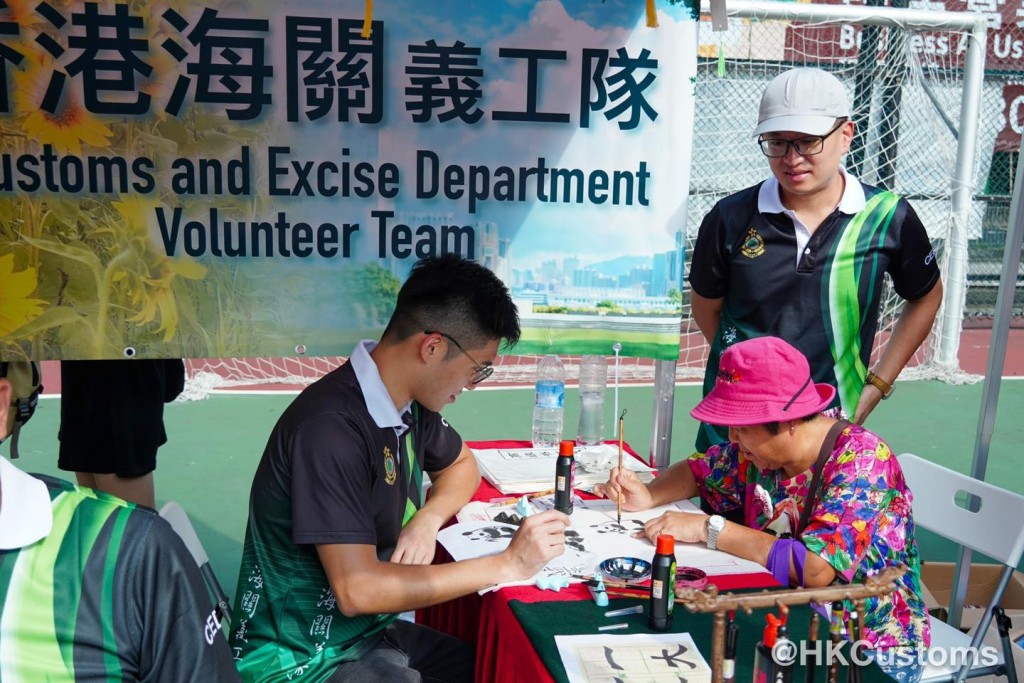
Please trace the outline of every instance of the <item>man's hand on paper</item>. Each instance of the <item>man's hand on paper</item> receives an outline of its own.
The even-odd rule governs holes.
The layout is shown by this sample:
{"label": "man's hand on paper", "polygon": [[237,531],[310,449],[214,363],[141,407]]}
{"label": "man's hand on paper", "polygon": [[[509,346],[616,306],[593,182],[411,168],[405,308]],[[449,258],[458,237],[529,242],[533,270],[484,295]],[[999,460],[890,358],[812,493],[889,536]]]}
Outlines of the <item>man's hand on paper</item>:
{"label": "man's hand on paper", "polygon": [[622,509],[626,511],[641,511],[653,507],[654,502],[649,489],[637,476],[633,471],[625,468],[621,470],[616,467],[611,470],[608,482],[604,484],[595,484],[593,494],[605,497],[615,502],[621,491],[623,496],[622,503]]}
{"label": "man's hand on paper", "polygon": [[550,560],[563,554],[565,547],[565,531],[570,523],[569,516],[554,510],[547,510],[524,519],[512,539],[509,546],[504,552],[507,562],[509,574],[504,580],[511,581],[529,579],[540,571]]}

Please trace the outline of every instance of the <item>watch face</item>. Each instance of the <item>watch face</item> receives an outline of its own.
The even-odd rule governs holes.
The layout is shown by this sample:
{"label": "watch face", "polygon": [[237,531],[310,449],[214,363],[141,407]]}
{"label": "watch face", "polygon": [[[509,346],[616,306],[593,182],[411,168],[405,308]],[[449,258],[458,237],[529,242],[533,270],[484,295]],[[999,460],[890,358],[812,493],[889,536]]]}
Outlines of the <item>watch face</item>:
{"label": "watch face", "polygon": [[710,516],[709,526],[714,529],[719,531],[723,529],[726,521],[725,518],[717,515]]}

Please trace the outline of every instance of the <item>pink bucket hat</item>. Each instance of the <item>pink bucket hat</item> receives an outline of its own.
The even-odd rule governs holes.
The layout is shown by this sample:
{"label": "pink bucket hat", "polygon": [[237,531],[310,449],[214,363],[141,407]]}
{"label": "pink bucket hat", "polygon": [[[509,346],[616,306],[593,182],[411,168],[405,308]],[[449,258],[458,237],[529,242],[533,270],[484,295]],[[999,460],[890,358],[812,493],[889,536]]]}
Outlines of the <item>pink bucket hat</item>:
{"label": "pink bucket hat", "polygon": [[820,412],[830,405],[837,391],[832,385],[813,383],[808,363],[804,355],[782,339],[768,336],[743,341],[728,348],[721,356],[715,387],[690,413],[694,418],[709,424],[725,426],[745,426],[793,420]]}

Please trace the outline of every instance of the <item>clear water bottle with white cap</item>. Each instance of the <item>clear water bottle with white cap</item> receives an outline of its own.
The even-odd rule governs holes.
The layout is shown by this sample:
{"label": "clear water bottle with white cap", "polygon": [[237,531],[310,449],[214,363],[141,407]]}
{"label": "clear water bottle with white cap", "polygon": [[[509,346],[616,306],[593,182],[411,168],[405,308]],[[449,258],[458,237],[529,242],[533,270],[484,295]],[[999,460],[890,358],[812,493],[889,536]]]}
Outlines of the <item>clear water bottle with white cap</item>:
{"label": "clear water bottle with white cap", "polygon": [[605,436],[605,408],[604,404],[607,381],[607,360],[606,356],[590,355],[581,356],[579,380],[580,410],[576,443],[583,446],[597,445],[603,443]]}
{"label": "clear water bottle with white cap", "polygon": [[561,440],[563,427],[563,412],[565,381],[564,368],[558,355],[549,354],[544,356],[538,365],[536,379],[532,431],[532,443],[535,448],[557,448]]}

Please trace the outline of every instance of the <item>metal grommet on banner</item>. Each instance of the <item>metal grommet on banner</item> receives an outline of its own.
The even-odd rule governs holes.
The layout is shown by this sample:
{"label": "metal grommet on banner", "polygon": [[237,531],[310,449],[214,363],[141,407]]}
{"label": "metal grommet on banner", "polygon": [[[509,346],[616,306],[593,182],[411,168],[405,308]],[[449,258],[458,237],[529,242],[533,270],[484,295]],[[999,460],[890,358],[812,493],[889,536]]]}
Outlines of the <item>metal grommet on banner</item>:
{"label": "metal grommet on banner", "polygon": [[723,32],[728,30],[728,20],[726,0],[710,0],[710,11],[712,22],[712,30],[715,32]]}
{"label": "metal grommet on banner", "polygon": [[676,574],[676,587],[688,589],[703,589],[707,584],[707,576],[704,571],[693,567],[677,567]]}

